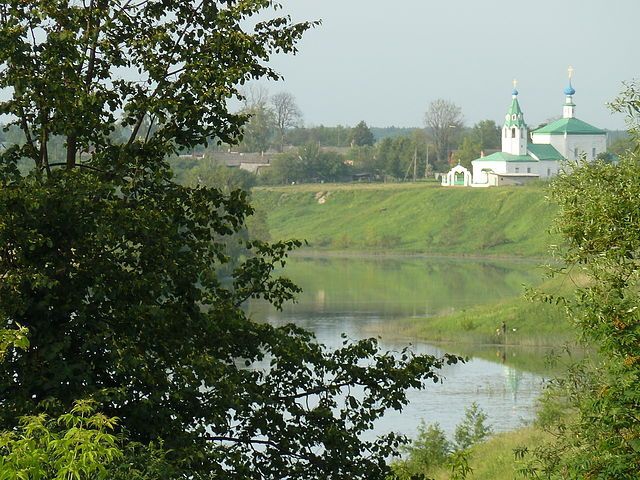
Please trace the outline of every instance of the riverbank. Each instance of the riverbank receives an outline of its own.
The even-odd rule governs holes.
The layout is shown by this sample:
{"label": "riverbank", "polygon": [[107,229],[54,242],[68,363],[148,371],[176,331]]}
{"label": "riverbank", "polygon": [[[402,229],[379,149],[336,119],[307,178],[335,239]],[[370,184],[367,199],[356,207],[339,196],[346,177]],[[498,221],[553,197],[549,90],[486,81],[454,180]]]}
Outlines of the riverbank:
{"label": "riverbank", "polygon": [[280,187],[259,187],[252,190],[254,206],[267,213],[267,223],[271,237],[275,240],[291,238],[305,239],[313,250],[325,252],[344,251],[378,253],[392,253],[503,258],[548,256],[549,244],[556,242],[548,233],[556,208],[545,199],[546,191],[544,185],[488,189],[444,188],[432,183],[408,183],[400,184],[315,184]]}
{"label": "riverbank", "polygon": [[[550,435],[533,426],[529,426],[513,431],[494,435],[484,442],[475,445],[470,448],[469,466],[472,470],[470,477],[474,480],[512,480],[519,477],[518,470],[521,466],[519,461],[515,457],[514,450],[521,448],[526,446],[530,450],[540,446]],[[451,467],[441,466],[424,473],[435,480],[447,480],[451,478]]]}

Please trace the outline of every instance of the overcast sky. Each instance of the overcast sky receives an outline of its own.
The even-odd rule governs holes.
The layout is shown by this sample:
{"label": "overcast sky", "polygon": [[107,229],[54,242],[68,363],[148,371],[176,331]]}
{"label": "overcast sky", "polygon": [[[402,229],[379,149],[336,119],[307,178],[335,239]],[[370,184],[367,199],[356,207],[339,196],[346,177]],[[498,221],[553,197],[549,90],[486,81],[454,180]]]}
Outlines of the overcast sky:
{"label": "overcast sky", "polygon": [[610,113],[606,106],[622,89],[622,82],[640,77],[640,0],[392,0],[281,0],[285,11],[297,20],[322,19],[322,25],[306,34],[296,56],[279,56],[271,63],[285,78],[283,82],[265,84],[270,92],[287,91],[294,95],[308,125],[353,125],[363,119],[371,126],[423,126],[424,113],[429,102],[440,97],[451,100],[462,108],[466,124],[471,125],[482,119],[493,119],[500,123],[510,102],[513,78],[518,80],[519,99],[528,125],[533,126],[562,113],[568,66],[574,66],[576,116],[599,127],[613,129],[624,128],[624,117]]}

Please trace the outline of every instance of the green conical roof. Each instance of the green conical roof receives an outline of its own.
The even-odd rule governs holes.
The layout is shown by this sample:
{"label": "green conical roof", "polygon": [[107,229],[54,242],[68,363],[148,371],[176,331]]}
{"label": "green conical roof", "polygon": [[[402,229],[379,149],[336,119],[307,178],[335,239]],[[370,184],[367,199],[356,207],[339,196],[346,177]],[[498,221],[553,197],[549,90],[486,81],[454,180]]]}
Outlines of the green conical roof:
{"label": "green conical roof", "polygon": [[526,128],[526,123],[525,125],[523,113],[521,109],[516,95],[513,95],[513,99],[509,109],[505,118],[505,127],[513,127]]}

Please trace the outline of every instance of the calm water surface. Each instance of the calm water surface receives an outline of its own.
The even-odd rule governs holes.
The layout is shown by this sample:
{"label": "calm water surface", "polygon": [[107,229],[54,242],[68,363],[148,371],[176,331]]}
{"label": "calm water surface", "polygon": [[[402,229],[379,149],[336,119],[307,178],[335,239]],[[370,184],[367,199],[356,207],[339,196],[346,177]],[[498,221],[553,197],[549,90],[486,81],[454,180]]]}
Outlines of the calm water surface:
{"label": "calm water surface", "polygon": [[[408,317],[424,317],[426,322],[431,316],[522,294],[523,284],[534,284],[540,280],[541,273],[534,264],[416,258],[296,258],[291,260],[283,273],[304,289],[296,304],[287,304],[280,313],[263,302],[253,302],[247,307],[253,318],[276,325],[294,323],[314,332],[319,342],[335,349],[341,345],[343,332],[353,341],[370,336],[365,332],[382,323],[386,324]],[[441,372],[446,378],[442,384],[429,384],[425,390],[410,392],[411,403],[400,413],[390,413],[377,424],[376,434],[395,431],[414,437],[421,419],[427,423],[438,422],[450,435],[463,417],[465,408],[475,401],[488,414],[489,422],[496,432],[514,429],[533,420],[534,404],[544,380],[541,376],[511,367],[508,359],[499,347],[495,347],[496,362],[473,357],[467,363],[445,367]],[[442,355],[447,349],[424,342],[411,341],[414,352]],[[381,345],[384,350],[402,350],[410,341],[382,338]],[[511,349],[508,356],[518,353]]]}

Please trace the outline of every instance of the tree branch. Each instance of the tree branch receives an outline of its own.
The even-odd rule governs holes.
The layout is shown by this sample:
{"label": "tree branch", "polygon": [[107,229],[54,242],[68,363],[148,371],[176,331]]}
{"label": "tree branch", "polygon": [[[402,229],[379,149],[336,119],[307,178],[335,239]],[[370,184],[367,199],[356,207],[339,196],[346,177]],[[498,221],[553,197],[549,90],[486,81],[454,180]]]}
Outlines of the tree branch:
{"label": "tree branch", "polygon": [[263,445],[272,447],[278,450],[282,454],[296,458],[302,460],[313,461],[312,459],[291,451],[281,448],[277,443],[270,440],[250,439],[242,439],[233,437],[217,436],[206,436],[205,439],[210,441],[223,442],[229,442],[241,444],[252,445]]}

